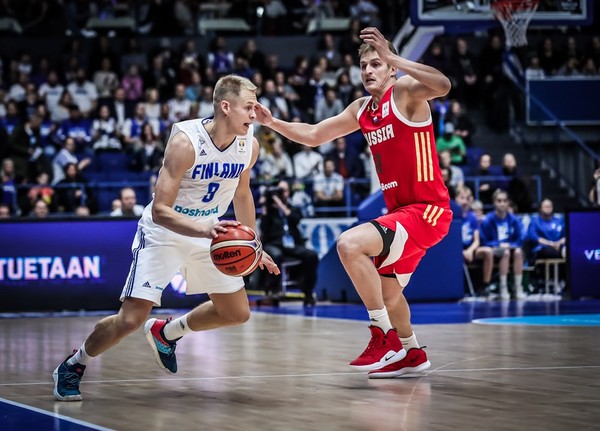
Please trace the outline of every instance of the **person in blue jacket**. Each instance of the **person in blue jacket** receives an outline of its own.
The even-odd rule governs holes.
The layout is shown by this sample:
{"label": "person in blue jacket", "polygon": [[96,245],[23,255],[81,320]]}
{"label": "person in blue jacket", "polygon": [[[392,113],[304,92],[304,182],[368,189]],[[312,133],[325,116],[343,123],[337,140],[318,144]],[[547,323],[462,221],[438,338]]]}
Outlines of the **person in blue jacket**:
{"label": "person in blue jacket", "polygon": [[531,218],[526,237],[526,241],[530,244],[533,259],[551,258],[565,258],[565,251],[566,238],[564,220],[560,217],[554,214],[553,203],[550,199],[545,199],[541,202],[539,213]]}
{"label": "person in blue jacket", "polygon": [[511,257],[513,263],[514,285],[514,296],[520,300],[526,298],[522,285],[524,255],[522,247],[523,239],[521,224],[515,215],[509,212],[508,192],[498,189],[493,194],[494,211],[485,216],[480,226],[480,237],[481,245],[493,248],[494,258],[499,259],[500,298],[504,300],[510,299],[510,294],[508,290],[508,276]]}

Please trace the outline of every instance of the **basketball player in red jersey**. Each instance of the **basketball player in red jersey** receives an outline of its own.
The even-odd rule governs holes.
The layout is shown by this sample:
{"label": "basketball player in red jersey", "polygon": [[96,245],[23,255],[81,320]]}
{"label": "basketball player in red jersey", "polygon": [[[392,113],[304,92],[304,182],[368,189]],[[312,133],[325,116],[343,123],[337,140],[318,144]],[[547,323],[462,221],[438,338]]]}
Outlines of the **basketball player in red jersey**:
{"label": "basketball player in red jersey", "polygon": [[[410,310],[402,292],[427,249],[436,244],[447,234],[452,217],[449,205],[449,196],[439,167],[428,100],[447,95],[451,86],[449,79],[436,69],[400,57],[378,29],[370,27],[362,30],[360,36],[364,43],[359,50],[362,83],[371,96],[356,99],[340,114],[313,125],[302,123],[291,123],[273,118],[269,110],[260,104],[256,105],[257,121],[290,139],[314,147],[361,128],[370,148],[388,211],[386,215],[346,231],[338,238],[337,249],[342,263],[368,311],[371,323],[371,340],[364,352],[349,364],[355,368],[369,372],[369,378],[386,378],[427,369],[430,365],[411,328]],[[398,71],[406,75],[396,79]]]}

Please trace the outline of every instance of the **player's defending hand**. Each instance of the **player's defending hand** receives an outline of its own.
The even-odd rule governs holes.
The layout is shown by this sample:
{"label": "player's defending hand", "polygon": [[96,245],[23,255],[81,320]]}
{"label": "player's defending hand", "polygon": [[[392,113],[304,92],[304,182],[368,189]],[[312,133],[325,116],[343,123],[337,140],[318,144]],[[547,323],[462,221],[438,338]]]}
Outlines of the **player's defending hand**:
{"label": "player's defending hand", "polygon": [[255,107],[256,121],[260,124],[264,126],[269,126],[273,120],[273,118],[270,110],[263,105],[259,103],[256,103]]}
{"label": "player's defending hand", "polygon": [[231,227],[238,226],[241,224],[239,221],[231,220],[224,220],[217,223],[213,225],[205,225],[201,228],[203,232],[198,236],[212,239],[217,238],[219,233],[223,233],[227,232],[227,227]]}
{"label": "player's defending hand", "polygon": [[389,48],[388,42],[382,34],[377,28],[373,27],[367,27],[361,31],[359,36],[363,41],[365,43],[373,47],[377,52],[382,60],[385,61],[392,53]]}
{"label": "player's defending hand", "polygon": [[275,275],[279,275],[280,274],[280,270],[273,260],[267,253],[263,251],[261,259],[259,263],[259,266],[261,270],[266,268],[268,272]]}

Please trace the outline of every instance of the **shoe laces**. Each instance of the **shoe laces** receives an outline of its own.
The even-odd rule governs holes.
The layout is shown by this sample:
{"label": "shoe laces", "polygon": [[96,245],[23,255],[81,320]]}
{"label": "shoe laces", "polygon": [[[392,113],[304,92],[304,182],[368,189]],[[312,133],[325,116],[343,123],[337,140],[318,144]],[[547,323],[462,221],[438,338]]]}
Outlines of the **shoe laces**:
{"label": "shoe laces", "polygon": [[67,389],[78,389],[80,380],[81,380],[81,375],[78,373],[74,371],[69,371],[65,373],[64,374],[64,380],[67,384],[65,385]]}

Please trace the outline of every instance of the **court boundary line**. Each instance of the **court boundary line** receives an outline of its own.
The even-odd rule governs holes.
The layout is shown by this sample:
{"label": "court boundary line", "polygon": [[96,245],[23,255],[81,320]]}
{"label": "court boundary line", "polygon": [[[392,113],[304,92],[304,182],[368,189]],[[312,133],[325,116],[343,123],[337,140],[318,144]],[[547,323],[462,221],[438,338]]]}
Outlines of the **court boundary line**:
{"label": "court boundary line", "polygon": [[0,397],[0,403],[4,403],[16,407],[32,411],[41,414],[76,424],[82,426],[94,429],[100,431],[115,431],[114,429],[105,427],[63,415],[59,413],[52,412],[17,402],[13,401]]}

